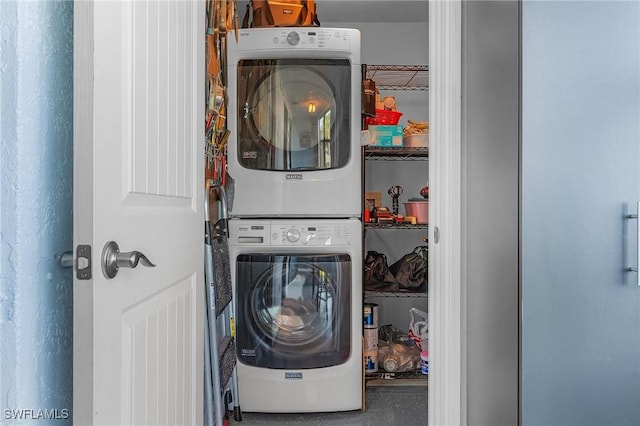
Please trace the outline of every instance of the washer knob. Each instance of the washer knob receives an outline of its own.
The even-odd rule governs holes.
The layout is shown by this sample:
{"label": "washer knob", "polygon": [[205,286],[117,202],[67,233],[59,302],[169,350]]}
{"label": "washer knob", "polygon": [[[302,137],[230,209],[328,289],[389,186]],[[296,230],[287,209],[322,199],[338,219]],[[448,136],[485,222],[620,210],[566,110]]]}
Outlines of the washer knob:
{"label": "washer knob", "polygon": [[300,37],[298,33],[294,31],[291,31],[287,36],[287,43],[293,46],[297,45],[300,41]]}
{"label": "washer knob", "polygon": [[299,240],[300,236],[300,231],[296,229],[291,229],[286,232],[286,239],[290,242],[295,242]]}

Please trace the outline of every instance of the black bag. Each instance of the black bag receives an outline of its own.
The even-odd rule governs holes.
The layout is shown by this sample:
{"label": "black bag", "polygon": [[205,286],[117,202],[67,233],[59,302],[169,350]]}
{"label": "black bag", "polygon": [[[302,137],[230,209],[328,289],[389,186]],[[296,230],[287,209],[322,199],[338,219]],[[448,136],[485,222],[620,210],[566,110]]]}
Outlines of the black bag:
{"label": "black bag", "polygon": [[397,291],[399,287],[395,279],[388,266],[386,257],[384,254],[374,251],[368,251],[364,263],[364,286],[365,290],[390,291]]}
{"label": "black bag", "polygon": [[[293,27],[320,26],[316,11],[315,0],[250,0],[245,15],[243,19],[242,28],[275,27]],[[248,21],[251,14],[251,22]]]}
{"label": "black bag", "polygon": [[428,248],[425,246],[417,246],[414,251],[403,256],[389,268],[400,288],[409,289],[417,291],[421,291],[426,289],[428,265]]}

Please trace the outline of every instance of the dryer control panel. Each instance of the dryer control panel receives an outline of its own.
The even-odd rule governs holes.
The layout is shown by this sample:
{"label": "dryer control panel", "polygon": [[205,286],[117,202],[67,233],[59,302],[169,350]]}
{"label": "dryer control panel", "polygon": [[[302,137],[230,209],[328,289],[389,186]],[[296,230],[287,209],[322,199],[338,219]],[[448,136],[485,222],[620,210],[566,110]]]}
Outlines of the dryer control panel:
{"label": "dryer control panel", "polygon": [[354,233],[354,223],[350,221],[325,221],[314,223],[293,221],[289,222],[251,221],[240,220],[230,222],[230,240],[232,244],[251,246],[348,246],[358,238]]}
{"label": "dryer control panel", "polygon": [[304,49],[340,51],[351,51],[352,47],[352,43],[359,42],[359,33],[354,33],[358,30],[336,28],[306,27],[281,27],[279,28],[260,28],[242,29],[239,33],[239,39],[237,47],[237,51],[284,49]]}

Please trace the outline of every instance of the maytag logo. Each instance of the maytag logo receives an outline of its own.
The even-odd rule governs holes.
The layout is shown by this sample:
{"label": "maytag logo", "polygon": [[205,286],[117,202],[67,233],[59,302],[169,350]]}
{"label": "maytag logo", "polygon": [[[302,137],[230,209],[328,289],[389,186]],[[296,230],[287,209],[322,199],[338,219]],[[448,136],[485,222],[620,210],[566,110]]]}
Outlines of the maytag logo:
{"label": "maytag logo", "polygon": [[303,179],[303,175],[300,173],[287,173],[286,176],[286,180],[301,180]]}
{"label": "maytag logo", "polygon": [[301,372],[285,372],[285,379],[298,380],[304,379],[303,378],[303,373]]}

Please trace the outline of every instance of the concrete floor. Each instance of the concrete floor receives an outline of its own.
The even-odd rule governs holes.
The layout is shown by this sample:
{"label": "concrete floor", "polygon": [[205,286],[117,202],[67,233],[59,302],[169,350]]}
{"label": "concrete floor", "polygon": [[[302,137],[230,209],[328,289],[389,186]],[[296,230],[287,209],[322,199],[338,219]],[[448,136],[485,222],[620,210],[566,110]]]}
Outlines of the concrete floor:
{"label": "concrete floor", "polygon": [[262,413],[242,413],[242,422],[237,422],[232,419],[229,424],[247,426],[260,425],[265,426],[274,425],[329,426],[427,426],[427,386],[378,386],[376,387],[368,387],[366,391],[366,411],[359,411],[327,413],[306,413],[284,414]]}

